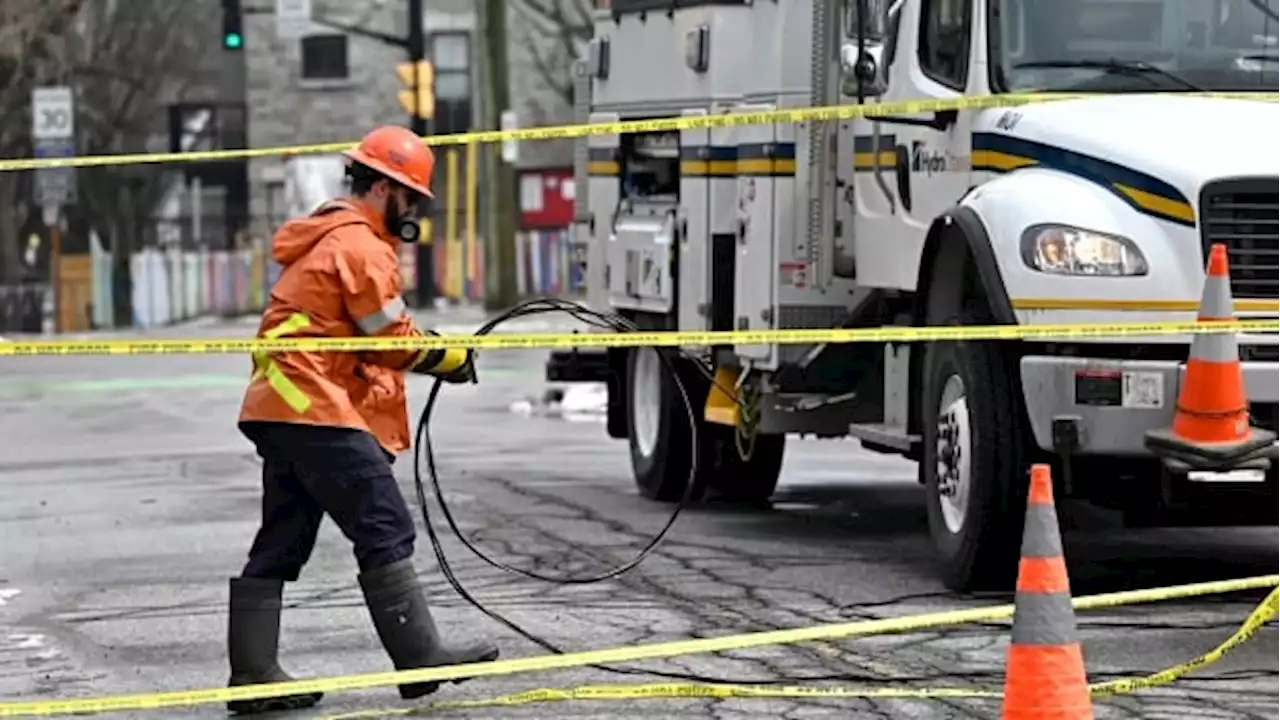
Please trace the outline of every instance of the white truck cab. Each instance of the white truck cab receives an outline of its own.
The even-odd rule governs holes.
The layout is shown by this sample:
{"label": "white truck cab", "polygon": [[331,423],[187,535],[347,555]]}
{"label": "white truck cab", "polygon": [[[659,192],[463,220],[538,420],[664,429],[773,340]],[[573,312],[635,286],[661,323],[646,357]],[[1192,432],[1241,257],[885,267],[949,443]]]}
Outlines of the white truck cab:
{"label": "white truck cab", "polygon": [[[578,229],[587,245],[588,301],[652,329],[696,330],[1172,321],[1196,317],[1209,244],[1227,245],[1237,315],[1277,315],[1279,106],[1272,99],[1203,97],[1197,91],[1276,92],[1277,0],[614,0],[600,3],[578,97],[583,120],[599,121],[839,104],[887,104],[920,99],[1053,92],[1091,95],[1001,108],[868,117],[846,122],[746,126],[587,138],[580,157]],[[554,353],[547,370],[550,380],[605,380],[610,390],[609,433],[629,441],[637,486],[645,497],[672,502],[688,491],[759,503],[774,492],[788,434],[859,438],[864,448],[918,460],[943,579],[960,590],[1012,577],[1029,464],[1053,461],[1060,493],[1117,508],[1131,524],[1272,524],[1277,506],[1274,444],[1261,471],[1210,483],[1171,469],[1147,448],[1147,432],[1170,426],[1190,337],[1164,336],[1017,341],[686,348],[701,360],[670,358],[695,403],[700,441],[694,449],[681,397],[655,349]],[[1278,371],[1276,336],[1239,336],[1252,423],[1265,433],[1276,429]]]}

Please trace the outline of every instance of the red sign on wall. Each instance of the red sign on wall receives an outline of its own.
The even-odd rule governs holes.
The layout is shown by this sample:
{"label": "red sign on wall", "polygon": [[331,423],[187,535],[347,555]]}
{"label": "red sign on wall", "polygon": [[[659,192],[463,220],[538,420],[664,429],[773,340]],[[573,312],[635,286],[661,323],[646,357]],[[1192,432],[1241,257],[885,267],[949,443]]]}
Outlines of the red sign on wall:
{"label": "red sign on wall", "polygon": [[567,228],[572,224],[574,213],[574,180],[571,169],[545,169],[522,171],[520,178],[519,196],[522,229],[552,229]]}

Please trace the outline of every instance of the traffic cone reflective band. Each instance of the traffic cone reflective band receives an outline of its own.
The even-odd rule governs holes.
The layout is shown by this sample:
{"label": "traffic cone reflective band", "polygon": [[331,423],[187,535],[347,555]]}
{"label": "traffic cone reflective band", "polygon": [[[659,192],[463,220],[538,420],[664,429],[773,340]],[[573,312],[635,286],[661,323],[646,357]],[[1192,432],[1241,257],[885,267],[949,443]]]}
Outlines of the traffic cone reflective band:
{"label": "traffic cone reflective band", "polygon": [[[1250,426],[1249,412],[1236,333],[1230,332],[1197,334],[1193,339],[1178,397],[1172,428],[1147,433],[1147,446],[1179,469],[1204,468],[1228,469],[1243,466],[1269,451],[1276,435]],[[1210,251],[1198,321],[1229,321],[1234,319],[1233,300],[1231,295],[1227,251],[1223,244],[1213,244]]]}
{"label": "traffic cone reflective band", "polygon": [[[1196,335],[1192,342],[1184,381],[1180,389],[1172,430],[1175,435],[1197,443],[1224,443],[1239,442],[1248,439],[1249,424],[1248,409],[1235,332]],[[1198,321],[1229,321],[1235,318],[1230,288],[1227,253],[1223,245],[1214,243],[1210,253]]]}
{"label": "traffic cone reflective band", "polygon": [[1039,464],[1032,467],[1031,478],[1018,574],[1011,644],[1008,649],[1002,712],[1002,720],[1090,720],[1094,717],[1077,630],[1053,497],[1050,471],[1047,465]]}

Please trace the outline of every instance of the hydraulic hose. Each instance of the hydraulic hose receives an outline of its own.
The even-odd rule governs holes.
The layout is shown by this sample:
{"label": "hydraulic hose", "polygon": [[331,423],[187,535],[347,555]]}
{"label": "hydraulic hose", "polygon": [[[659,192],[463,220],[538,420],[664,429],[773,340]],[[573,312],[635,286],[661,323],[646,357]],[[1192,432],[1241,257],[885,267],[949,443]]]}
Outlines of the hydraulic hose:
{"label": "hydraulic hose", "polygon": [[[424,522],[435,546],[421,474],[423,460],[443,516],[450,529],[473,554],[492,567],[540,581],[571,585],[596,583],[615,578],[637,566],[660,544],[675,523],[691,496],[698,470],[698,429],[691,399],[668,354],[659,352],[664,367],[674,377],[690,425],[693,461],[684,493],[665,525],[632,559],[604,573],[582,577],[549,575],[512,566],[495,559],[471,542],[459,528],[445,500],[439,480],[429,429],[429,424],[444,381],[436,379],[416,428],[415,481]],[[486,335],[503,322],[531,315],[553,312],[565,312],[586,323],[620,332],[635,331],[637,326],[620,316],[596,312],[577,303],[555,299],[539,299],[523,303],[489,321],[476,331],[475,336]],[[443,563],[444,554],[436,553]]]}

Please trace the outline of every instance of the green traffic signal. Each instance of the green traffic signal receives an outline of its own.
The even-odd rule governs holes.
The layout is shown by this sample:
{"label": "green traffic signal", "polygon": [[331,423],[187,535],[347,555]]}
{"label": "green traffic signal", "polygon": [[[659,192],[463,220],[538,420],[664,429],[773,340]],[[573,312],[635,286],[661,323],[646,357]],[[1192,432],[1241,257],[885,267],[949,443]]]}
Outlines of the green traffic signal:
{"label": "green traffic signal", "polygon": [[232,32],[224,34],[224,47],[231,49],[239,49],[242,45],[242,36],[238,33]]}

